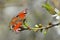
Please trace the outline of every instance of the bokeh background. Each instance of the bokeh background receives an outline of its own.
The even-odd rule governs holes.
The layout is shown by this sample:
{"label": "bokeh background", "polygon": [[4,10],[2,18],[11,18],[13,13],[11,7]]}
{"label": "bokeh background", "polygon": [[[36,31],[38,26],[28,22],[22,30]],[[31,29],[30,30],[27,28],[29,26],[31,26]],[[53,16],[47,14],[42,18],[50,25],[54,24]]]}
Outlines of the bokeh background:
{"label": "bokeh background", "polygon": [[16,16],[20,11],[26,8],[29,8],[28,12],[27,17],[28,24],[32,27],[35,27],[33,26],[40,23],[43,24],[45,27],[48,23],[49,22],[53,22],[51,15],[50,13],[49,15],[49,11],[48,13],[43,7],[42,9],[42,4],[43,4],[47,1],[49,2],[49,4],[56,8],[60,10],[60,6],[59,3],[60,5],[60,0],[5,0],[0,0],[0,40],[60,40],[60,28],[55,27],[48,30],[47,34],[45,36],[43,33],[39,32],[27,31],[23,31],[19,33],[16,33],[9,30],[8,26],[10,21],[11,21],[12,17]]}

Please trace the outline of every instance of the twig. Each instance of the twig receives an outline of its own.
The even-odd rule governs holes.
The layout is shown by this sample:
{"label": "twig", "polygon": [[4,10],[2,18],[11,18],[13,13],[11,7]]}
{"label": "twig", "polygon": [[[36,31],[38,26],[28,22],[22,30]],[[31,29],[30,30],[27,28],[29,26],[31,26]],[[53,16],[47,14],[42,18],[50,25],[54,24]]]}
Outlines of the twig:
{"label": "twig", "polygon": [[56,23],[58,24],[53,24],[46,27],[38,28],[31,28],[31,30],[39,29],[38,30],[44,29],[48,29],[53,27],[56,26],[60,25],[60,23]]}

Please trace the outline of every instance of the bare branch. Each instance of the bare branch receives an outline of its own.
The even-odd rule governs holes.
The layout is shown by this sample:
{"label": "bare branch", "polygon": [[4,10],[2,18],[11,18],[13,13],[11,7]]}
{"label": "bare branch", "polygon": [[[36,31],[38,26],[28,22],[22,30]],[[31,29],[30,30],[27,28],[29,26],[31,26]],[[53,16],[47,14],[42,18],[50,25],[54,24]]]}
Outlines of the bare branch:
{"label": "bare branch", "polygon": [[60,25],[60,23],[56,23],[58,24],[53,24],[46,26],[48,27],[36,28],[31,28],[31,30],[39,29],[38,30],[44,29],[48,29],[53,27],[56,26]]}

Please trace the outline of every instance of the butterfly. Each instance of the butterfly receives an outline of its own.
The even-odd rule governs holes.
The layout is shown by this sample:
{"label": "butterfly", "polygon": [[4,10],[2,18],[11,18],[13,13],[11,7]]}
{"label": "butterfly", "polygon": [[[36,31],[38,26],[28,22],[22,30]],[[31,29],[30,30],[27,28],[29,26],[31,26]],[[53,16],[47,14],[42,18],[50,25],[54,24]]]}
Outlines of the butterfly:
{"label": "butterfly", "polygon": [[[13,30],[14,31],[18,32],[26,29],[23,27],[23,23],[24,23],[26,19],[27,9],[26,9],[24,10],[19,13],[18,14],[17,16],[13,17],[9,25],[9,28]],[[28,26],[28,28],[29,28],[29,27]]]}

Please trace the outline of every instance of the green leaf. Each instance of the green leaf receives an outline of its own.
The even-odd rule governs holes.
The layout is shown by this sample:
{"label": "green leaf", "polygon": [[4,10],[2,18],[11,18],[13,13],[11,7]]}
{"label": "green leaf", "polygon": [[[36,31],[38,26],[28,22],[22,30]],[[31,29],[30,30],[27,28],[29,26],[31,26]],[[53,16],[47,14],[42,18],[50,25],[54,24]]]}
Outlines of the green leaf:
{"label": "green leaf", "polygon": [[43,4],[42,7],[43,7],[49,12],[51,13],[49,14],[55,15],[53,14],[57,14],[56,13],[53,7],[47,3]]}
{"label": "green leaf", "polygon": [[47,33],[47,31],[44,31],[44,35],[48,34]]}
{"label": "green leaf", "polygon": [[37,28],[39,28],[39,26],[37,25],[34,26]]}
{"label": "green leaf", "polygon": [[44,31],[44,35],[46,35],[48,30],[49,29],[45,29]]}

